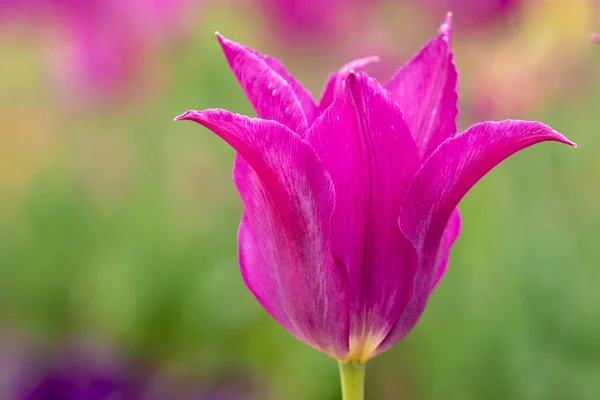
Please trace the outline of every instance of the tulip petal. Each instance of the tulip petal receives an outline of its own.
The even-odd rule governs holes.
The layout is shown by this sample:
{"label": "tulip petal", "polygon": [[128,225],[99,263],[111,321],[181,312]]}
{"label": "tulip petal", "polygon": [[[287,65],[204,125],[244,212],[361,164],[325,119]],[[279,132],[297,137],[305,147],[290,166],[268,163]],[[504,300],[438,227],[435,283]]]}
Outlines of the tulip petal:
{"label": "tulip petal", "polygon": [[319,104],[319,108],[320,112],[323,112],[333,103],[335,95],[341,84],[351,71],[359,72],[367,66],[373,63],[379,62],[379,57],[375,56],[372,56],[354,60],[344,65],[338,72],[334,73],[329,76]]}
{"label": "tulip petal", "polygon": [[178,118],[197,122],[211,130],[232,146],[237,152],[233,176],[245,207],[244,215],[239,232],[239,258],[244,281],[260,303],[277,321],[302,341],[334,357],[343,358],[348,351],[348,309],[346,272],[337,265],[330,252],[328,234],[334,199],[334,189],[330,178],[308,143],[278,122],[253,119],[220,110],[188,111]]}
{"label": "tulip petal", "polygon": [[438,251],[438,255],[434,269],[434,276],[435,276],[431,290],[433,291],[445,273],[449,260],[451,247],[459,236],[461,228],[461,220],[458,208],[455,208],[449,219],[444,231]]}
{"label": "tulip petal", "polygon": [[[216,34],[229,64],[244,92],[251,103],[258,117],[262,119],[278,121],[302,137],[306,134],[308,127],[308,118],[302,105],[309,108],[310,118],[314,118],[314,110],[310,110],[310,105],[302,104],[308,102],[305,92],[300,91],[301,85],[294,80],[288,81],[291,75],[285,71],[282,64],[272,58],[266,58],[257,52],[239,44],[226,39],[222,35]],[[277,70],[273,69],[274,65]]]}
{"label": "tulip petal", "polygon": [[440,29],[440,35],[433,39],[412,59],[396,72],[394,76],[385,86],[393,95],[403,112],[419,149],[423,162],[446,139],[457,133],[456,120],[458,115],[457,98],[457,88],[458,78],[451,47],[451,15],[449,14],[445,22]]}
{"label": "tulip petal", "polygon": [[572,142],[542,123],[510,120],[499,122],[487,122],[474,125],[463,133],[446,140],[421,167],[407,191],[401,205],[399,223],[401,230],[411,242],[418,255],[418,264],[413,295],[407,308],[393,330],[378,351],[382,351],[404,337],[410,331],[421,315],[433,286],[439,278],[438,268],[441,254],[447,253],[444,249],[459,230],[450,226],[457,223],[448,220],[458,203],[473,185],[495,166],[514,153],[532,145],[544,141],[555,141],[575,146]]}
{"label": "tulip petal", "polygon": [[339,91],[333,103],[312,126],[307,139],[330,173],[336,189],[336,202],[331,224],[332,251],[349,274],[351,322],[350,343],[350,360],[364,361],[385,336],[404,308],[410,295],[413,272],[409,260],[410,245],[403,236],[397,224],[400,202],[407,187],[420,165],[418,152],[401,111],[388,92],[366,74],[351,72]]}
{"label": "tulip petal", "polygon": [[277,73],[287,82],[294,92],[303,110],[307,120],[308,126],[312,125],[320,113],[318,108],[311,94],[307,89],[303,87],[301,83],[296,80],[280,61],[267,55],[261,55],[263,59],[267,64],[270,67]]}
{"label": "tulip petal", "polygon": [[307,89],[303,87],[301,83],[295,79],[291,73],[286,69],[282,62],[268,55],[264,55],[253,49],[246,46],[242,46],[257,57],[261,59],[288,83],[295,94],[306,116],[309,127],[316,119],[320,113],[318,108],[311,94]]}

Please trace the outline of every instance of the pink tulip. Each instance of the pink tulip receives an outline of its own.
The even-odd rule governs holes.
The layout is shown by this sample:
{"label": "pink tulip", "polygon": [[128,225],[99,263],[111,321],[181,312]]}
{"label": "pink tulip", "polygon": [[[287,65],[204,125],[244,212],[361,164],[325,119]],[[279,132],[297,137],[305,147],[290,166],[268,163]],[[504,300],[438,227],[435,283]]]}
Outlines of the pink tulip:
{"label": "pink tulip", "polygon": [[438,34],[383,86],[358,70],[374,59],[357,60],[330,77],[319,105],[277,60],[218,36],[227,60],[259,118],[252,118],[217,109],[187,112],[176,119],[194,121],[213,131],[237,151],[233,176],[245,208],[238,236],[240,269],[246,285],[274,319],[301,341],[344,363],[362,363],[391,347],[408,334],[420,317],[430,295],[446,270],[451,247],[460,232],[459,201],[480,178],[511,154],[544,140],[576,145],[543,123],[513,120],[479,123],[457,135],[457,74],[451,48],[451,20],[449,15]]}

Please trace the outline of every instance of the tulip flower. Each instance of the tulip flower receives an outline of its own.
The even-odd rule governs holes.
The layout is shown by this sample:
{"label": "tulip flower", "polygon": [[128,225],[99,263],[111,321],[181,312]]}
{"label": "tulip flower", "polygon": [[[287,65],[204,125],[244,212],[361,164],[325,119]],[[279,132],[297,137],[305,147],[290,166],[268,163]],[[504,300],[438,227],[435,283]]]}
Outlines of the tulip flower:
{"label": "tulip flower", "polygon": [[544,140],[573,145],[568,139],[542,123],[513,120],[479,123],[457,135],[457,74],[451,48],[451,19],[449,14],[439,33],[383,86],[358,70],[374,59],[357,60],[330,77],[319,105],[277,60],[217,35],[227,60],[259,118],[250,118],[219,109],[189,111],[175,119],[195,121],[215,133],[236,150],[233,178],[245,206],[238,235],[240,269],[245,283],[266,311],[296,338],[339,361],[345,399],[362,399],[364,362],[385,351],[407,335],[417,322],[429,297],[446,270],[452,245],[460,233],[459,201],[477,181],[509,155]]}

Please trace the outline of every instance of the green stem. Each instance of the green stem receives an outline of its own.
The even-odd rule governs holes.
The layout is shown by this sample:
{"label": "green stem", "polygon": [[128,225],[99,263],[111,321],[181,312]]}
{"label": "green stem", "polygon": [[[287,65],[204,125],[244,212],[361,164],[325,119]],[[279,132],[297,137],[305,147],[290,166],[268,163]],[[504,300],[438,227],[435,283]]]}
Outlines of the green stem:
{"label": "green stem", "polygon": [[364,387],[365,367],[365,363],[341,363],[340,361],[339,365],[342,389],[342,400],[364,400]]}

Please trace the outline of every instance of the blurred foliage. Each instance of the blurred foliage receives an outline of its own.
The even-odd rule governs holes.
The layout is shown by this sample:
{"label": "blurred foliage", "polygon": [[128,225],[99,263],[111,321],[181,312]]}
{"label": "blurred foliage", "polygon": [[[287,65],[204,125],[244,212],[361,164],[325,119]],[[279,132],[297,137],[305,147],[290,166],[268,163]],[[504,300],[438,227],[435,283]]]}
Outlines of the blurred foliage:
{"label": "blurred foliage", "polygon": [[[42,68],[35,49],[14,44],[24,39],[13,31],[3,31],[0,47],[2,76],[12,76],[0,85],[0,261],[0,329],[24,332],[50,347],[72,336],[89,336],[117,344],[132,356],[152,360],[174,374],[208,381],[238,370],[249,371],[274,399],[339,399],[337,368],[333,361],[298,342],[265,313],[242,283],[237,264],[236,231],[242,209],[230,177],[233,151],[197,125],[171,122],[174,116],[188,109],[220,107],[251,115],[251,109],[229,70],[212,33],[216,30],[275,56],[279,45],[249,18],[243,20],[224,6],[207,6],[182,40],[149,57],[161,58],[161,89],[141,91],[149,95],[73,109],[56,101],[51,84],[40,78]],[[600,260],[600,160],[599,155],[600,49],[581,35],[578,45],[586,55],[580,59],[561,57],[561,48],[552,50],[552,63],[573,64],[593,72],[585,77],[569,75],[567,83],[583,89],[566,99],[552,88],[559,83],[549,79],[534,85],[549,88],[544,105],[518,117],[543,120],[579,144],[577,151],[545,143],[507,161],[477,185],[461,204],[464,231],[453,249],[450,266],[416,329],[404,342],[369,363],[366,395],[371,399],[495,399],[532,400],[597,399],[600,392]],[[294,55],[292,49],[283,49],[280,58],[317,94],[325,74],[345,62],[341,53],[326,57],[322,50]],[[460,75],[469,95],[461,97],[461,109],[473,110],[475,75]],[[455,39],[459,69],[474,54],[460,45],[461,37],[473,44],[478,36],[461,36],[459,28]],[[484,43],[475,47],[481,60],[495,57]],[[146,89],[154,84],[152,67],[140,79]],[[436,31],[420,32],[421,43]],[[529,88],[513,87],[516,98]],[[460,120],[463,127],[471,122],[469,113]],[[411,36],[409,52],[418,50]],[[415,33],[416,21],[405,30]],[[513,81],[495,82],[509,87]]]}

